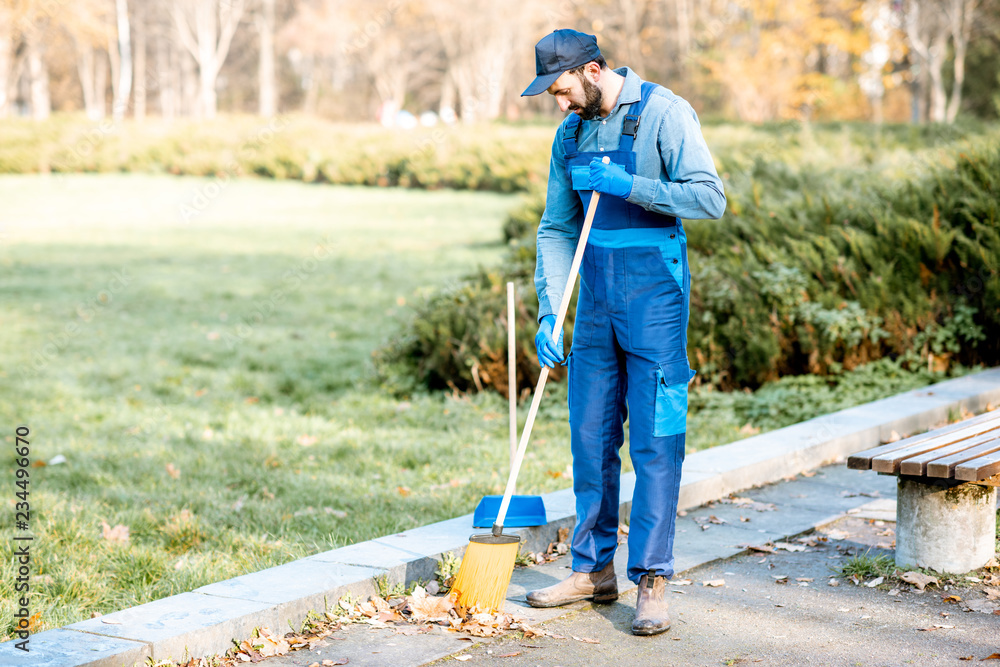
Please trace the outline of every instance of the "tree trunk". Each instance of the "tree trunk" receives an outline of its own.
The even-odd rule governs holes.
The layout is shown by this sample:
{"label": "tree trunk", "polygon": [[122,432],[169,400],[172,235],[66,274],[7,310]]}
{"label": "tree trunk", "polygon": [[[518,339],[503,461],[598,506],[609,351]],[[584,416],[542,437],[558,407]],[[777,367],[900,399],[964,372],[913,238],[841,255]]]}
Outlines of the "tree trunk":
{"label": "tree trunk", "polygon": [[197,70],[197,64],[193,57],[185,50],[178,50],[176,56],[180,61],[180,77],[181,101],[180,114],[188,116],[196,116],[200,114],[199,97],[199,82]]}
{"label": "tree trunk", "polygon": [[682,64],[682,69],[686,69],[687,58],[691,49],[691,13],[690,0],[675,0],[676,10],[677,32],[677,42],[676,49]]}
{"label": "tree trunk", "polygon": [[303,86],[305,91],[302,108],[303,113],[310,115],[315,115],[318,107],[319,89],[319,71],[320,67],[317,61],[319,57],[312,53],[308,53],[304,55],[302,62],[302,70]]}
{"label": "tree trunk", "polygon": [[930,48],[930,57],[928,63],[928,71],[931,83],[929,119],[933,122],[946,122],[946,108],[947,98],[944,85],[942,72],[947,52],[947,32],[941,31],[935,37]]}
{"label": "tree trunk", "polygon": [[94,92],[95,118],[102,119],[106,116],[107,110],[107,98],[108,76],[110,65],[110,58],[106,56],[103,51],[95,49],[94,54]]}
{"label": "tree trunk", "polygon": [[277,111],[277,91],[275,69],[274,37],[275,31],[275,0],[261,0],[260,10],[255,17],[255,22],[260,36],[259,53],[259,115],[266,117],[273,117]]}
{"label": "tree trunk", "polygon": [[965,59],[972,26],[975,15],[977,0],[950,0],[948,7],[949,21],[954,47],[954,61],[953,66],[954,80],[950,100],[947,107],[946,118],[947,123],[954,123],[960,109],[965,72]]}
{"label": "tree trunk", "polygon": [[0,11],[0,118],[8,117],[10,108],[8,90],[12,74],[13,56],[12,32],[9,12],[4,6]]}
{"label": "tree trunk", "polygon": [[136,11],[134,36],[135,34],[135,70],[134,74],[135,82],[133,96],[134,101],[133,112],[134,118],[140,121],[145,118],[146,112],[148,79],[147,74],[147,39],[146,8],[144,2],[139,2],[134,5]]}
{"label": "tree trunk", "polygon": [[83,95],[84,105],[87,117],[92,121],[100,119],[98,113],[95,96],[95,66],[94,49],[90,46],[85,44],[78,47],[77,67]]}
{"label": "tree trunk", "polygon": [[133,66],[131,50],[131,44],[130,27],[127,4],[126,0],[116,0],[117,28],[118,40],[117,59],[119,63],[114,101],[112,107],[113,120],[119,123],[124,117],[127,110],[131,93]]}
{"label": "tree trunk", "polygon": [[177,114],[177,99],[178,91],[176,67],[171,67],[171,43],[166,35],[160,34],[156,40],[156,66],[158,86],[158,98],[161,117],[167,120],[172,120]]}
{"label": "tree trunk", "polygon": [[195,59],[198,65],[199,95],[199,115],[206,118],[214,118],[217,112],[217,96],[215,88],[219,70],[226,57],[245,5],[245,0],[174,0],[173,13],[181,42]]}
{"label": "tree trunk", "polygon": [[44,46],[41,41],[41,35],[36,31],[29,31],[26,36],[27,58],[32,115],[35,120],[45,120],[51,115],[51,103],[49,89],[49,78],[44,56]]}

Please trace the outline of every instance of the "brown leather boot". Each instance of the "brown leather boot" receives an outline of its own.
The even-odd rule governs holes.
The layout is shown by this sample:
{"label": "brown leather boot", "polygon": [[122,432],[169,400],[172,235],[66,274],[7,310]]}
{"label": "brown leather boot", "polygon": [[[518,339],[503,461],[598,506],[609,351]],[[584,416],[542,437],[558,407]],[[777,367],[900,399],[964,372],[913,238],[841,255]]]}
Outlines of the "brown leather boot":
{"label": "brown leather boot", "polygon": [[653,635],[666,631],[670,626],[671,621],[668,612],[668,604],[665,596],[666,576],[656,576],[651,572],[640,578],[637,598],[636,615],[632,625],[632,632],[636,635]]}
{"label": "brown leather boot", "polygon": [[602,603],[613,602],[618,598],[618,590],[613,561],[599,572],[586,573],[574,572],[566,579],[554,585],[528,593],[526,597],[528,604],[534,607],[542,608],[559,606],[582,600],[591,600]]}

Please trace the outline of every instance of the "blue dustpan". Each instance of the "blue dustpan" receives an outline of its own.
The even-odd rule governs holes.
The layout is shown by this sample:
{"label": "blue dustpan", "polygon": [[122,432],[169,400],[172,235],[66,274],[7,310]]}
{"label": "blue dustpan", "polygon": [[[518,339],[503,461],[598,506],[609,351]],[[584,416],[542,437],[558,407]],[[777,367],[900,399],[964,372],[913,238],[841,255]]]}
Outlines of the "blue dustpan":
{"label": "blue dustpan", "polygon": [[[541,496],[527,495],[513,495],[511,499],[504,522],[504,527],[521,527],[538,526],[546,524],[546,513]],[[491,528],[497,517],[503,497],[499,495],[484,496],[479,503],[473,515],[473,528]]]}
{"label": "blue dustpan", "polygon": [[[516,418],[515,328],[514,323],[515,317],[514,284],[508,281],[507,286],[508,361],[508,386],[510,417],[510,460],[513,467],[517,445]],[[546,525],[546,513],[541,496],[512,495],[504,521],[502,526],[519,527]],[[503,499],[502,495],[483,496],[473,515],[473,528],[492,528],[496,522]]]}

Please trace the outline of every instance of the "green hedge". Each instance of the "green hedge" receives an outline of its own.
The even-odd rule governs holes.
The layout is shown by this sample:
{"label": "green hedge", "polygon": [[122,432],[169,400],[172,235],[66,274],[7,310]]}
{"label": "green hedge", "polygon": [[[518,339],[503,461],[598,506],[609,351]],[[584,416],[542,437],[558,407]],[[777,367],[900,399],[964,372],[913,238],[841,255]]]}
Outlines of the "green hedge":
{"label": "green hedge", "polygon": [[338,124],[303,116],[283,116],[268,120],[252,116],[226,115],[211,121],[178,120],[170,123],[154,117],[140,124],[130,120],[116,126],[111,121],[93,122],[77,114],[59,114],[44,122],[16,119],[0,123],[0,173],[97,172],[145,172],[200,176],[246,175],[348,185],[397,186],[421,188],[450,188],[507,192],[522,191],[545,179],[553,129],[549,127],[487,125],[388,130],[378,126]]}
{"label": "green hedge", "polygon": [[[767,140],[750,150],[717,153],[730,202],[723,220],[686,222],[693,279],[688,350],[699,381],[723,389],[759,386],[784,375],[835,375],[881,358],[908,369],[946,370],[949,366],[1000,363],[1000,139],[992,132],[968,133],[938,128],[915,133],[904,128],[888,129],[890,159],[875,163],[868,129],[829,128],[810,145],[797,128],[777,127],[759,131]],[[400,336],[376,354],[376,366],[388,384],[475,390],[489,386],[506,391],[506,376],[495,371],[505,357],[502,280],[516,279],[522,300],[519,367],[521,389],[530,386],[537,372],[531,343],[537,306],[531,280],[534,264],[534,233],[545,199],[538,187],[503,225],[511,250],[503,266],[482,272],[460,286],[429,296]],[[838,134],[850,159],[830,165]]]}

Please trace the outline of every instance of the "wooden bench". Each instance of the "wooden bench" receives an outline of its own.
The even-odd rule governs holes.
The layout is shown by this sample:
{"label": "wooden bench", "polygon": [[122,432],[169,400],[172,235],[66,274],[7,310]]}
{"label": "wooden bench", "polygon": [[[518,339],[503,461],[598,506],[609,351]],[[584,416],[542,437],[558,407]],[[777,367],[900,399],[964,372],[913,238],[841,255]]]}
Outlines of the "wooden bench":
{"label": "wooden bench", "polygon": [[896,564],[902,567],[921,566],[944,572],[964,572],[982,567],[995,555],[997,489],[1000,485],[1000,409],[944,427],[852,455],[847,462],[849,468],[898,476],[896,546]]}

